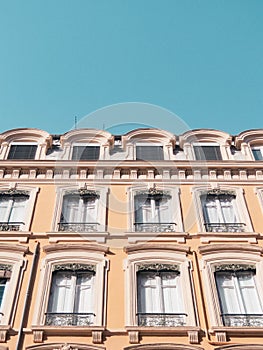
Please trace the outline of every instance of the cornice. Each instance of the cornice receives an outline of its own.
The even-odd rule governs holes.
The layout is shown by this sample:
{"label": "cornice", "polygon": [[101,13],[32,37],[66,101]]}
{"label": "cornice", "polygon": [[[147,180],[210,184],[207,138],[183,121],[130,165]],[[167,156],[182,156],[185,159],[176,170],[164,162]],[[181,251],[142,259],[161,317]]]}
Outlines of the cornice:
{"label": "cornice", "polygon": [[43,247],[43,251],[47,253],[51,253],[61,251],[92,251],[97,252],[108,253],[110,248],[102,245],[90,244],[50,244],[52,245],[47,245]]}
{"label": "cornice", "polygon": [[254,253],[259,255],[263,253],[263,247],[247,244],[208,244],[210,245],[206,245],[198,247],[199,252],[203,255],[220,252],[230,251],[233,252],[247,252]]}
{"label": "cornice", "polygon": [[190,247],[186,246],[171,244],[157,244],[148,243],[144,244],[139,244],[129,245],[123,248],[124,250],[127,254],[131,254],[140,252],[145,251],[164,251],[188,253],[190,252]]}
{"label": "cornice", "polygon": [[25,254],[29,252],[29,248],[26,246],[18,244],[10,244],[0,243],[0,251],[2,251],[7,252],[7,251],[16,253],[20,253]]}

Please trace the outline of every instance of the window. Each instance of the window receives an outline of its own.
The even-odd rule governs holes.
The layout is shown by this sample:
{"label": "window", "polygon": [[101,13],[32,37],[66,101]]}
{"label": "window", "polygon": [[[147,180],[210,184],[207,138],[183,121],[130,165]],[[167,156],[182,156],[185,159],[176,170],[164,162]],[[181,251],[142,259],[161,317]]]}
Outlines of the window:
{"label": "window", "polygon": [[6,299],[8,292],[12,270],[12,265],[0,264],[0,318],[3,314],[3,307],[6,301]]}
{"label": "window", "polygon": [[29,198],[29,192],[24,191],[12,190],[8,190],[0,192],[0,231],[19,231],[24,229],[26,208]]}
{"label": "window", "polygon": [[138,319],[138,325],[141,326],[153,326],[151,327],[162,326],[166,327],[169,326],[175,327],[185,325],[186,315],[183,308],[183,302],[180,285],[180,274],[179,267],[175,265],[161,265],[161,270],[159,264],[153,264],[151,265],[143,265],[138,267],[137,276],[137,287],[138,309],[137,315]]}
{"label": "window", "polygon": [[176,332],[177,327],[185,327],[185,334],[188,334],[187,327],[191,327],[194,332],[199,330],[194,328],[196,325],[195,309],[192,290],[191,264],[186,256],[189,251],[189,247],[171,244],[164,244],[146,243],[126,246],[125,251],[128,255],[125,265],[126,287],[126,322],[127,328],[136,326],[143,327],[138,331],[143,332],[144,327],[151,327],[151,333],[155,329],[161,327],[171,328],[171,332]]}
{"label": "window", "polygon": [[106,211],[108,207],[107,202],[107,196],[108,188],[105,186],[90,187],[82,183],[79,187],[65,186],[58,186],[57,191],[57,197],[52,226],[52,230],[48,234],[50,238],[50,242],[66,241],[71,240],[75,241],[78,240],[82,241],[84,236],[90,241],[96,241],[102,243],[104,243],[108,234],[106,231]]}
{"label": "window", "polygon": [[196,160],[222,160],[222,157],[219,145],[194,145],[194,151]]}
{"label": "window", "polygon": [[258,161],[259,161],[263,160],[263,147],[253,147],[252,150],[253,155],[255,160]]}
{"label": "window", "polygon": [[157,145],[159,146],[150,145],[152,146],[147,146],[145,145],[141,146],[137,145],[136,148],[136,160],[150,160],[148,161],[162,160],[164,159],[163,146]]}
{"label": "window", "polygon": [[168,232],[175,231],[175,223],[172,222],[171,199],[171,195],[155,189],[150,190],[139,193],[135,196],[135,231],[144,232]]}
{"label": "window", "polygon": [[35,159],[36,152],[37,150],[37,145],[35,144],[28,144],[30,145],[22,144],[12,144],[9,151],[8,155],[8,159],[13,160],[18,160]]}
{"label": "window", "polygon": [[238,217],[236,207],[236,197],[234,192],[228,191],[215,191],[211,190],[201,196],[201,199],[204,217],[205,223],[205,227],[207,232],[240,232],[244,231],[245,224],[241,223]]}
{"label": "window", "polygon": [[72,156],[72,160],[98,160],[100,156],[100,146],[94,146],[91,145],[87,146],[73,146]]}
{"label": "window", "polygon": [[250,326],[254,327],[263,326],[263,315],[262,308],[256,286],[255,281],[256,270],[254,266],[238,265],[223,265],[216,267],[215,276],[221,311],[222,321],[225,326]]}
{"label": "window", "polygon": [[99,194],[94,191],[83,191],[71,191],[71,193],[64,195],[61,215],[59,225],[59,231],[89,232],[98,231],[98,225],[99,225],[97,221],[98,217],[98,204]]}
{"label": "window", "polygon": [[94,314],[93,287],[95,272],[95,266],[79,264],[67,264],[63,265],[56,265],[54,268],[49,299],[48,310],[46,317],[46,325],[65,326],[88,326],[94,323]]}

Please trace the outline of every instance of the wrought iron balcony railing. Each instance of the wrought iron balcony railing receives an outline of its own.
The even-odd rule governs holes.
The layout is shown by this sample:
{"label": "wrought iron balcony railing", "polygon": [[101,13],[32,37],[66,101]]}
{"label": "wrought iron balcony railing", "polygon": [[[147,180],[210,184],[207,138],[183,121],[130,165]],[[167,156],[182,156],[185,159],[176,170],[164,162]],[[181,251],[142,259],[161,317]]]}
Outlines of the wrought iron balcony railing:
{"label": "wrought iron balcony railing", "polygon": [[94,313],[57,313],[50,312],[46,313],[46,320],[45,324],[49,326],[89,326],[93,324],[95,315]]}
{"label": "wrought iron balcony railing", "polygon": [[135,224],[134,222],[135,228],[135,232],[175,232],[176,230],[176,223],[150,223],[136,222]]}
{"label": "wrought iron balcony railing", "polygon": [[263,314],[223,314],[221,315],[224,326],[235,327],[263,327]]}
{"label": "wrought iron balcony railing", "polygon": [[22,222],[0,222],[0,231],[20,231],[23,224],[24,226],[24,223]]}
{"label": "wrought iron balcony railing", "polygon": [[178,327],[186,325],[186,320],[187,314],[183,313],[164,313],[166,314],[158,313],[137,313],[138,326],[153,327]]}
{"label": "wrought iron balcony railing", "polygon": [[59,231],[74,232],[96,232],[98,231],[99,223],[90,223],[72,222],[60,222],[58,225],[58,229]]}
{"label": "wrought iron balcony railing", "polygon": [[245,226],[247,226],[243,223],[205,223],[206,232],[244,232],[245,230]]}

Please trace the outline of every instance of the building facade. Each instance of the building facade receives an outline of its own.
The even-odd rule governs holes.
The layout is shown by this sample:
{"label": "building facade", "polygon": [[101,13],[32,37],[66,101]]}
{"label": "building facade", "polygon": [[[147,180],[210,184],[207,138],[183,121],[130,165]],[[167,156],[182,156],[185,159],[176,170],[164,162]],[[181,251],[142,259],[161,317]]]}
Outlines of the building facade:
{"label": "building facade", "polygon": [[0,350],[234,350],[263,350],[263,146],[263,130],[249,130],[233,136],[221,131],[200,129],[177,135],[159,129],[137,129],[122,135],[112,135],[106,131],[91,129],[76,129],[61,135],[51,135],[44,131],[35,129],[15,129],[0,133]]}

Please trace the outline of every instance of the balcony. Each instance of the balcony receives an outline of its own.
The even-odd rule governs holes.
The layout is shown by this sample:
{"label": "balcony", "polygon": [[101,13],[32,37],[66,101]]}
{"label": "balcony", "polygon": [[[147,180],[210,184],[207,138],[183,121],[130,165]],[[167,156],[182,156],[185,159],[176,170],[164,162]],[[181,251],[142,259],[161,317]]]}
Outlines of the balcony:
{"label": "balcony", "polygon": [[224,326],[231,327],[263,327],[263,314],[223,314],[221,315]]}
{"label": "balcony", "polygon": [[46,320],[45,324],[49,326],[88,326],[93,325],[94,321],[95,314],[93,313],[55,313],[49,312],[47,313],[46,314]]}
{"label": "balcony", "polygon": [[243,223],[205,223],[206,232],[245,232],[245,226],[247,226]]}
{"label": "balcony", "polygon": [[147,327],[178,327],[185,326],[186,324],[186,320],[187,314],[183,313],[167,313],[163,314],[159,313],[137,313],[138,326]]}
{"label": "balcony", "polygon": [[72,222],[61,222],[59,223],[58,224],[58,229],[59,231],[72,232],[98,232],[99,223],[90,223]]}
{"label": "balcony", "polygon": [[135,232],[175,232],[176,230],[176,223],[150,223],[136,222],[135,224],[134,222]]}
{"label": "balcony", "polygon": [[24,225],[24,222],[0,222],[0,231],[21,231],[21,226]]}

